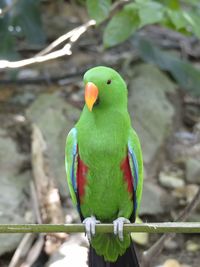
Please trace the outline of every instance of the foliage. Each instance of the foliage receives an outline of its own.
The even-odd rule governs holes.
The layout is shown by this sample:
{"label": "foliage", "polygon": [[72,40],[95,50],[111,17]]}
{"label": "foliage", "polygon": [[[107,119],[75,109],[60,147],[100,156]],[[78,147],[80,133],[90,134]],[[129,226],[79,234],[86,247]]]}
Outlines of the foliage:
{"label": "foliage", "polygon": [[44,43],[45,39],[45,35],[42,29],[42,25],[40,17],[40,0],[18,0],[15,5],[12,1],[4,0],[0,0],[0,9],[4,10],[5,7],[9,5],[13,5],[9,12],[7,12],[4,16],[0,17],[0,57],[3,58],[9,59],[17,56],[17,52],[15,48],[16,39],[25,40],[31,44],[40,44]]}
{"label": "foliage", "polygon": [[133,38],[134,45],[140,53],[141,58],[145,61],[152,63],[156,65],[161,69],[169,72],[174,78],[180,86],[189,92],[199,97],[200,95],[199,84],[200,86],[200,71],[193,66],[193,65],[186,61],[181,59],[174,55],[168,52],[164,51],[160,49],[148,40],[140,37],[136,35],[134,39]]}
{"label": "foliage", "polygon": [[[111,19],[108,23],[105,29],[104,36],[104,46],[107,47],[113,46],[124,41],[136,31],[146,25],[158,23],[159,24],[168,27],[186,34],[193,34],[200,38],[200,30],[199,26],[200,22],[199,6],[200,8],[199,0],[193,0],[191,1],[187,0],[183,1],[177,0],[133,0],[128,4],[113,17]],[[99,23],[103,20],[108,16],[111,5],[110,0],[87,0],[87,6],[89,15]]]}
{"label": "foliage", "polygon": [[[103,23],[104,28],[103,37],[103,42],[105,47],[112,47],[126,40],[140,29],[147,25],[156,24],[167,27],[188,35],[194,35],[200,39],[200,4],[199,0],[121,0],[120,2],[122,5],[115,6],[115,11],[113,14],[113,7],[119,0],[76,0],[78,4],[86,6],[90,18],[95,19],[98,25]],[[11,8],[0,17],[0,58],[11,59],[19,57],[16,50],[16,41],[20,39],[23,43],[27,42],[32,45],[39,45],[45,43],[45,35],[42,29],[41,14],[41,0],[0,0],[0,11],[10,6]],[[200,74],[192,65],[173,56],[159,49],[146,40],[134,39],[138,41],[135,44],[143,59],[158,65],[161,69],[169,71],[180,85],[184,88],[196,94],[199,94]]]}
{"label": "foliage", "polygon": [[113,46],[124,41],[125,40],[139,27],[139,17],[135,9],[132,5],[128,5],[124,7],[124,10],[116,14],[111,20],[108,24],[105,30],[103,40],[104,38],[104,44],[106,47]]}
{"label": "foliage", "polygon": [[[159,24],[176,30],[186,34],[193,34],[200,38],[200,5],[199,0],[136,0],[124,1],[125,5],[116,12],[110,19],[109,15],[113,4],[119,0],[112,1],[110,0],[77,0],[77,3],[85,5],[90,17],[96,20],[97,24],[107,21],[109,21],[105,27],[103,37],[103,42],[105,47],[110,47],[119,44],[127,39],[140,28],[150,24]],[[0,9],[3,9],[7,6],[12,5],[12,8],[4,16],[0,16],[0,57],[8,59],[16,57],[17,53],[15,48],[16,40],[22,40],[31,43],[32,45],[45,43],[45,35],[42,29],[40,6],[41,2],[40,0],[0,0]]]}
{"label": "foliage", "polygon": [[88,0],[86,1],[87,7],[87,9],[90,17],[95,19],[99,24],[101,22],[108,16],[111,5],[111,0],[102,0],[94,1]]}

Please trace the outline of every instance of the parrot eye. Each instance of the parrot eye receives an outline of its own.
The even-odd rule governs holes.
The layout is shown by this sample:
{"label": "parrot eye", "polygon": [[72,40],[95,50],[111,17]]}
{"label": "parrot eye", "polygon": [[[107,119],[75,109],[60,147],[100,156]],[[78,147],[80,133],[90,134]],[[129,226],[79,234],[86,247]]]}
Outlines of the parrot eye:
{"label": "parrot eye", "polygon": [[111,80],[109,80],[111,79],[107,80],[107,84],[111,84]]}

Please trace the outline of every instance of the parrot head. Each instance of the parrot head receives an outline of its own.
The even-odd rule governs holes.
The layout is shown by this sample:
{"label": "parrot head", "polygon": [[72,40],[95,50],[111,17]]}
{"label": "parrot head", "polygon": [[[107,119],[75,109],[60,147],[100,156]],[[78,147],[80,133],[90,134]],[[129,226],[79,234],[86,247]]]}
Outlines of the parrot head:
{"label": "parrot head", "polygon": [[86,72],[84,76],[85,92],[85,101],[89,111],[92,111],[94,107],[95,109],[98,108],[112,107],[116,106],[117,107],[122,105],[126,105],[127,101],[127,90],[125,81],[122,78],[116,71],[111,68],[100,66],[91,69]]}

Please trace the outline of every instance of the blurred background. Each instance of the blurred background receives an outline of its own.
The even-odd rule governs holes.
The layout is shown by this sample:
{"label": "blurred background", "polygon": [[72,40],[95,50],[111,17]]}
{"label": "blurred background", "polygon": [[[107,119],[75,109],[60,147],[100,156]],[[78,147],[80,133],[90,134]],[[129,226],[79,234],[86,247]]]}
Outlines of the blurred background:
{"label": "blurred background", "polygon": [[[142,203],[139,217],[144,222],[164,222],[176,220],[181,212],[193,199],[199,189],[200,179],[200,14],[200,4],[198,0],[137,0],[133,1],[89,0],[72,1],[56,0],[0,0],[0,223],[78,223],[79,219],[76,209],[72,206],[67,186],[64,165],[64,151],[66,135],[78,119],[84,103],[84,96],[82,78],[85,71],[94,66],[101,65],[109,66],[117,70],[127,82],[129,94],[129,109],[133,126],[140,137],[144,157],[145,177]],[[84,235],[53,234],[49,235],[27,234],[0,234],[0,267],[37,267],[86,266],[88,244]],[[150,267],[199,267],[200,257],[200,240],[198,235],[177,234],[175,238],[164,242],[163,251],[151,259]],[[159,239],[161,235],[143,233],[133,235],[136,245],[139,257]],[[200,203],[193,212],[187,214],[187,221],[200,221]]]}

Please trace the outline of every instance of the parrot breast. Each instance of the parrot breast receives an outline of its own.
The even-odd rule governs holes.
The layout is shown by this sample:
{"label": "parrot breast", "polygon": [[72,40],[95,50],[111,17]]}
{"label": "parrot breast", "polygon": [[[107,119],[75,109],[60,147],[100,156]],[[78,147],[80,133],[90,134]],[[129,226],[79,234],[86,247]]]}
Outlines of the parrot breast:
{"label": "parrot breast", "polygon": [[84,218],[93,215],[102,222],[111,222],[118,217],[123,217],[130,218],[133,211],[133,191],[131,171],[129,164],[127,147],[128,145],[129,121],[125,115],[121,112],[114,110],[113,112],[109,111],[102,115],[98,113],[91,114],[86,113],[87,116],[82,118],[76,126],[79,133],[78,138],[79,155],[78,159],[77,172],[78,192],[80,200],[80,208]]}

